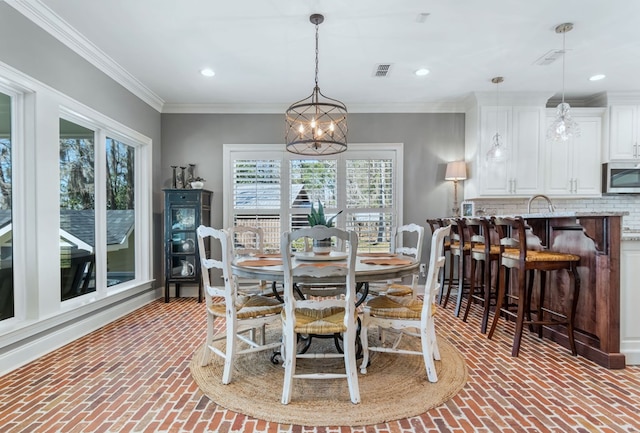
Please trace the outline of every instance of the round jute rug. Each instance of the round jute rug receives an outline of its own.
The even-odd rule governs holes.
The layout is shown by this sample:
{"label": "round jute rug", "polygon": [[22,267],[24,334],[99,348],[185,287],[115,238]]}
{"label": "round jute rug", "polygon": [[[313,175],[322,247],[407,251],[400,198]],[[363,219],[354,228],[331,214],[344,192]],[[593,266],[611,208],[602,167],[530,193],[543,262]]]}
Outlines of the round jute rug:
{"label": "round jute rug", "polygon": [[[207,367],[199,366],[204,345],[195,352],[190,364],[191,373],[201,390],[213,401],[224,408],[256,418],[279,423],[312,426],[351,426],[370,425],[419,415],[446,402],[462,389],[467,379],[467,369],[462,355],[446,340],[439,337],[438,343],[442,360],[436,362],[438,383],[428,382],[422,356],[399,355],[371,352],[371,362],[365,375],[358,373],[361,404],[351,404],[346,379],[318,380],[308,380],[294,379],[292,401],[287,405],[280,404],[284,372],[281,364],[275,365],[270,362],[271,352],[267,351],[238,356],[231,384],[222,385],[221,381],[223,365],[222,358],[216,356]],[[315,365],[322,364],[324,370],[344,371],[343,359],[298,360],[298,372]],[[332,340],[314,339],[310,350],[334,350]],[[419,341],[415,338],[403,338],[401,344],[419,350]],[[377,332],[370,332],[370,339],[377,338]],[[279,336],[268,334],[272,341]]]}

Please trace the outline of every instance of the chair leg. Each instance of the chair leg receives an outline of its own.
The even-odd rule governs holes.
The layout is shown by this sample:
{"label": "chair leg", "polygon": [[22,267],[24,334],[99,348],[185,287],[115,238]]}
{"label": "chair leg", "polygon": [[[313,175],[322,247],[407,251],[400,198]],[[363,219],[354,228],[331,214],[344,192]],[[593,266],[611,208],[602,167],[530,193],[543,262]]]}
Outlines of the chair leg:
{"label": "chair leg", "polygon": [[467,296],[467,303],[463,317],[462,321],[466,323],[470,308],[472,303],[475,290],[475,279],[476,265],[477,261],[471,258],[470,269],[470,281],[469,292]]}
{"label": "chair leg", "polygon": [[455,316],[459,317],[463,295],[464,290],[465,270],[465,255],[461,254],[459,257],[458,278],[458,291],[456,305],[454,312]]}
{"label": "chair leg", "polygon": [[491,289],[491,275],[492,277],[491,268],[492,264],[490,259],[484,261],[483,266],[484,297],[483,306],[482,318],[481,323],[481,333],[485,334],[487,331],[488,322],[490,307],[492,290]]}
{"label": "chair leg", "polygon": [[[546,295],[546,272],[542,271],[540,273],[540,287],[538,301],[538,307],[536,320],[541,322],[544,321],[544,303]],[[538,337],[541,338],[543,337],[543,325],[539,324],[537,329]],[[531,295],[528,297],[531,298]]]}
{"label": "chair leg", "polygon": [[281,399],[282,404],[289,404],[291,399],[292,383],[295,372],[296,364],[296,333],[291,330],[286,329],[282,339],[285,341],[284,347],[291,349],[286,351],[284,361],[284,366],[285,370],[283,386],[282,401]]}
{"label": "chair leg", "polygon": [[350,326],[343,335],[344,345],[343,351],[344,351],[345,370],[350,394],[351,402],[355,404],[360,403],[360,397],[355,354],[355,326]]}
{"label": "chair leg", "polygon": [[[363,357],[360,369],[361,374],[366,374],[369,361],[368,333],[368,324],[370,320],[369,317],[369,313],[366,309],[363,315],[363,317],[360,338],[361,338],[362,350]],[[379,334],[380,336],[380,327],[378,327]]]}
{"label": "chair leg", "polygon": [[496,326],[501,314],[500,314],[505,296],[506,280],[506,267],[501,266],[499,270],[498,285],[497,290],[496,305],[495,309],[494,316],[487,338],[491,339],[495,330]]}
{"label": "chair leg", "polygon": [[572,297],[570,305],[570,309],[567,315],[568,319],[567,331],[572,354],[573,356],[577,356],[577,350],[574,337],[574,322],[578,299],[580,291],[580,277],[577,271],[576,263],[571,262],[571,269],[569,273],[570,283],[574,289],[573,290]]}
{"label": "chair leg", "polygon": [[429,382],[433,383],[438,381],[438,379],[435,367],[434,358],[433,345],[435,342],[431,341],[431,331],[426,327],[421,330],[421,339],[422,351],[425,364],[426,371]]}
{"label": "chair leg", "polygon": [[228,321],[227,324],[226,339],[225,358],[222,381],[223,384],[229,384],[232,378],[233,369],[233,365],[236,353],[236,337],[237,329],[235,323]]}
{"label": "chair leg", "polygon": [[527,297],[525,279],[525,269],[518,269],[518,301],[516,318],[514,340],[513,339],[512,356],[514,357],[518,357],[521,340],[526,310]]}
{"label": "chair leg", "polygon": [[201,366],[207,366],[211,360],[212,356],[211,348],[210,350],[209,346],[213,344],[214,332],[213,332],[215,321],[213,317],[207,312],[207,335],[205,343],[205,347],[202,355],[201,362]]}
{"label": "chair leg", "polygon": [[[445,281],[445,277],[447,266],[447,261],[445,258],[445,262],[443,266],[440,270],[439,273],[440,287],[438,297],[438,302],[441,306],[442,305],[444,292]],[[442,253],[446,256],[447,252]],[[450,259],[450,253],[449,255],[449,261]]]}
{"label": "chair leg", "polygon": [[440,300],[440,304],[441,302],[443,308],[446,308],[449,299],[453,284],[454,259],[455,255],[451,254],[450,253],[449,268],[449,276],[447,289],[444,300],[444,304],[442,304],[442,299]]}

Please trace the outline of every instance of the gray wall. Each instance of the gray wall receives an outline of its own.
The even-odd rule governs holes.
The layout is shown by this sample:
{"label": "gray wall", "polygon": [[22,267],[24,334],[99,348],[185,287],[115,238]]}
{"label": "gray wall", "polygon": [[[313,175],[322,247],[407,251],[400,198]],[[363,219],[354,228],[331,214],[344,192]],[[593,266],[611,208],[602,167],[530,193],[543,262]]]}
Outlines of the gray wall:
{"label": "gray wall", "polygon": [[[161,165],[160,143],[161,135],[160,121],[161,117],[159,113],[53,37],[4,2],[0,2],[0,28],[2,32],[0,39],[0,61],[117,121],[145,135],[153,140],[153,185],[158,185],[162,182],[158,169]],[[154,240],[156,246],[162,245],[160,236],[162,224],[162,198],[160,188],[154,188],[153,200]],[[154,278],[161,278],[162,248],[154,248]]]}
{"label": "gray wall", "polygon": [[[452,184],[443,180],[446,162],[464,158],[464,114],[349,114],[349,141],[353,143],[404,143],[404,223],[414,222],[426,227],[425,218],[448,216],[452,205]],[[214,191],[211,225],[215,227],[222,227],[222,168],[223,144],[284,143],[284,114],[162,114],[162,188],[169,187],[171,180],[171,165],[197,164],[196,174],[206,179],[205,188]],[[464,196],[460,190],[459,197]]]}

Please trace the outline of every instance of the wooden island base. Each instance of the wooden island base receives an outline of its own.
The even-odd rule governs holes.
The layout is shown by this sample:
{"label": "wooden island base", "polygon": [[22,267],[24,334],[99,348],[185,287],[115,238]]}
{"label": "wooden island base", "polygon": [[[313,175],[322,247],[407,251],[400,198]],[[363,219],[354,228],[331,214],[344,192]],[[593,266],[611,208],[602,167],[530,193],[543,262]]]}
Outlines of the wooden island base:
{"label": "wooden island base", "polygon": [[[536,214],[522,215],[545,246],[554,251],[576,254],[581,257],[578,269],[580,277],[580,289],[575,320],[575,335],[578,354],[604,367],[611,369],[625,369],[625,356],[620,351],[620,258],[621,224],[624,213],[568,212],[559,214]],[[567,298],[569,289],[568,278],[564,271],[552,272],[549,278],[550,289],[544,303],[552,309],[561,308],[562,300]],[[543,336],[569,349],[569,344],[565,329],[546,327]]]}

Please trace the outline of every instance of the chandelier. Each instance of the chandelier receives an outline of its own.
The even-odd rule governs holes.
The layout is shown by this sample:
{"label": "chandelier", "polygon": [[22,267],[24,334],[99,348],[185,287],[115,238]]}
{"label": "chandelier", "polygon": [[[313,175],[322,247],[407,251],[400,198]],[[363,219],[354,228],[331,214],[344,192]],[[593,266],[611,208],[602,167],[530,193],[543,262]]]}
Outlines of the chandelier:
{"label": "chandelier", "polygon": [[501,162],[507,160],[507,151],[506,147],[503,142],[502,137],[499,133],[498,130],[499,102],[499,84],[504,81],[504,77],[495,77],[490,81],[496,85],[496,132],[493,136],[491,146],[489,150],[486,155],[487,162]]}
{"label": "chandelier", "polygon": [[310,96],[291,105],[286,112],[286,127],[285,138],[287,151],[297,154],[315,156],[336,154],[347,150],[347,110],[345,105],[340,101],[324,96],[320,91],[318,84],[318,26],[325,20],[322,14],[312,14],[309,21],[316,27],[315,43],[315,86]]}
{"label": "chandelier", "polygon": [[565,102],[565,59],[566,55],[565,44],[566,33],[573,29],[573,23],[565,23],[558,25],[555,29],[555,33],[562,33],[563,37],[562,58],[562,101],[557,107],[555,117],[547,132],[547,139],[559,142],[564,142],[575,136],[580,136],[580,129],[578,124],[572,117],[570,110],[571,108],[569,104]]}

